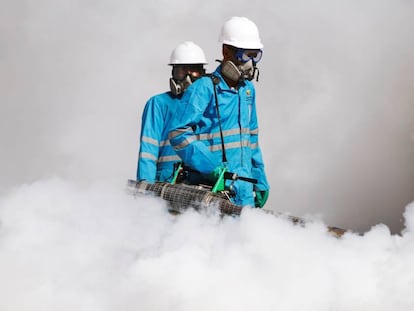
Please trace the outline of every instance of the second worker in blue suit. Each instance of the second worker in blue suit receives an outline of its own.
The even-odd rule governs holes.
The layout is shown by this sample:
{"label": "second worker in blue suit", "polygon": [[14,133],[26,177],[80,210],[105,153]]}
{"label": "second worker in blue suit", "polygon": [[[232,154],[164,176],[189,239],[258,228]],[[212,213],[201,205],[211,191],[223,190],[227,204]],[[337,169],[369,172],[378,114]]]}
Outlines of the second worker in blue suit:
{"label": "second worker in blue suit", "polygon": [[168,138],[168,134],[173,114],[181,103],[182,95],[189,85],[205,73],[204,67],[207,63],[203,50],[197,45],[189,40],[178,45],[173,51],[170,57],[170,64],[172,67],[172,76],[170,79],[170,91],[159,94],[152,97],[146,103],[142,117],[140,140],[140,146],[137,170],[137,181],[144,180],[151,183],[157,181],[168,182],[172,180],[174,164],[180,161],[180,159],[170,144]]}
{"label": "second worker in blue suit", "polygon": [[[260,61],[263,47],[256,24],[244,17],[233,17],[223,25],[219,40],[222,44],[223,60],[211,77],[202,77],[189,87],[183,97],[181,105],[177,108],[169,136],[171,144],[186,166],[206,176],[214,176],[220,167],[226,166],[229,171],[241,176],[258,179],[258,183],[253,185],[249,182],[238,180],[233,185],[235,196],[231,201],[242,206],[250,206],[263,207],[268,197],[269,189],[258,139],[258,126],[256,108],[255,88],[251,81],[257,74],[256,64]],[[197,183],[195,179],[191,182]]]}

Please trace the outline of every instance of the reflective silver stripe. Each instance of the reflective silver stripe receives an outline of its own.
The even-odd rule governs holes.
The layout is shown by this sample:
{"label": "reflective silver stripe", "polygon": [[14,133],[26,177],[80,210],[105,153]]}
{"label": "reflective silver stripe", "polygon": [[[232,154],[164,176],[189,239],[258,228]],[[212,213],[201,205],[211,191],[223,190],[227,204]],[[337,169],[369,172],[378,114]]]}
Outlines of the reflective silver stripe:
{"label": "reflective silver stripe", "polygon": [[175,150],[179,150],[187,146],[193,142],[196,141],[196,138],[192,136],[193,137],[189,137],[184,140],[184,141],[177,145],[173,146]]}
{"label": "reflective silver stripe", "polygon": [[143,141],[156,146],[160,146],[161,147],[170,145],[170,141],[168,140],[164,140],[159,142],[156,140],[146,136],[143,136],[142,138],[142,142]]}
{"label": "reflective silver stripe", "polygon": [[176,155],[172,155],[170,156],[163,156],[158,159],[158,162],[167,162],[176,161],[180,161],[180,157]]}
{"label": "reflective silver stripe", "polygon": [[159,146],[159,142],[156,140],[150,137],[146,136],[142,136],[142,141],[157,146]]}
{"label": "reflective silver stripe", "polygon": [[259,129],[257,128],[258,129],[251,130],[250,133],[252,135],[258,135],[259,133]]}
{"label": "reflective silver stripe", "polygon": [[[250,129],[246,128],[241,128],[243,129],[234,128],[236,129],[225,130],[221,133],[223,133],[223,137],[225,137],[237,134],[249,134],[251,133]],[[217,138],[221,136],[220,132],[215,132],[217,133],[207,133],[199,134],[195,135],[198,141],[199,140],[207,140]],[[190,128],[186,128],[188,129],[178,129],[169,133],[169,139],[175,138],[176,137],[186,132],[192,132],[194,131]]]}
{"label": "reflective silver stripe", "polygon": [[222,146],[220,145],[211,145],[213,146],[208,146],[208,149],[211,151],[215,151],[222,150]]}
{"label": "reflective silver stripe", "polygon": [[[243,147],[246,147],[250,145],[250,142],[246,140],[243,140],[241,144],[240,141],[236,142],[228,143],[225,144],[225,149],[231,149]],[[208,146],[209,150],[212,151],[217,151],[222,149],[222,145],[220,144],[216,144],[214,145]]]}
{"label": "reflective silver stripe", "polygon": [[170,141],[169,140],[165,140],[160,142],[160,147],[162,147],[170,145]]}
{"label": "reflective silver stripe", "polygon": [[144,152],[141,152],[139,155],[140,158],[150,159],[154,161],[157,161],[157,158],[152,154]]}
{"label": "reflective silver stripe", "polygon": [[245,147],[251,146],[250,145],[250,141],[246,140],[243,140],[242,142],[242,146]]}
{"label": "reflective silver stripe", "polygon": [[187,127],[189,128],[180,128],[176,130],[169,133],[169,137],[167,138],[172,139],[186,132],[188,132],[192,133],[193,131],[191,127]]}
{"label": "reflective silver stripe", "polygon": [[[182,142],[174,147],[175,150],[179,150],[185,147],[190,144],[196,140],[201,141],[211,140],[215,138],[221,138],[220,131],[215,133],[211,133],[199,134],[192,136],[188,137]],[[223,131],[223,137],[226,137],[237,134],[250,134],[251,132],[249,128],[244,128],[240,129],[236,128],[237,129],[232,129]],[[192,132],[191,127],[186,129],[178,129],[174,131],[169,133],[169,139],[174,138],[183,133],[188,132]],[[241,146],[240,142],[229,143],[225,144],[225,148],[237,148]],[[209,148],[214,151],[215,150],[221,150],[221,144],[216,146],[210,146]],[[249,142],[243,140],[242,147],[249,146]]]}
{"label": "reflective silver stripe", "polygon": [[251,132],[249,128],[242,128],[241,131],[242,134],[250,134],[250,132]]}
{"label": "reflective silver stripe", "polygon": [[[250,132],[251,131],[247,128],[242,128],[241,130],[237,128],[236,129],[226,130],[223,131],[223,137],[225,137],[237,134],[249,134]],[[196,135],[199,141],[200,140],[207,140],[217,138],[221,136],[219,131],[215,133],[211,133],[201,134]]]}

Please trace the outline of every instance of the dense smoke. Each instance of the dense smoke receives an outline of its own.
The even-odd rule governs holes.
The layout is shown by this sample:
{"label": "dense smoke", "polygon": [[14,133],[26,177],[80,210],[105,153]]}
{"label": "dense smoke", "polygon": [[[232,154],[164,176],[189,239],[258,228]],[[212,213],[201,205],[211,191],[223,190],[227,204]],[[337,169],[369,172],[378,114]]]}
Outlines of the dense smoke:
{"label": "dense smoke", "polygon": [[154,199],[146,197],[133,197],[105,183],[84,187],[56,179],[19,187],[0,203],[0,217],[2,224],[0,234],[1,310],[8,310],[119,310],[279,310],[412,310],[414,302],[411,292],[414,275],[414,253],[413,242],[414,206],[408,207],[406,228],[402,236],[391,235],[386,226],[378,225],[363,236],[348,232],[340,239],[328,234],[323,223],[313,222],[304,227],[292,224],[287,220],[268,215],[258,210],[247,210],[238,218],[199,214],[191,211],[178,217],[168,214],[164,205]]}

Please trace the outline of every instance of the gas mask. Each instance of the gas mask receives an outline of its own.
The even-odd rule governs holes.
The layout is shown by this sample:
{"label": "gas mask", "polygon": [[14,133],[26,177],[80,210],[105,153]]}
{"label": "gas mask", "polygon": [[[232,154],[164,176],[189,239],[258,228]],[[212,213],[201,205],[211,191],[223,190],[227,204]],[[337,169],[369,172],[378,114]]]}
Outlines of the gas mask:
{"label": "gas mask", "polygon": [[257,82],[258,80],[258,76],[259,72],[257,67],[256,67],[253,62],[251,58],[250,60],[238,66],[237,66],[231,61],[227,61],[222,64],[222,74],[229,79],[236,82],[240,82],[246,80],[252,81],[255,77]]}
{"label": "gas mask", "polygon": [[192,84],[192,81],[189,75],[186,75],[184,79],[182,80],[177,80],[173,78],[170,78],[169,82],[171,91],[175,96],[180,95]]}
{"label": "gas mask", "polygon": [[187,65],[177,65],[173,66],[172,75],[169,81],[170,83],[170,90],[175,96],[180,95],[196,80],[206,73],[204,67],[203,69],[203,64],[191,64]]}

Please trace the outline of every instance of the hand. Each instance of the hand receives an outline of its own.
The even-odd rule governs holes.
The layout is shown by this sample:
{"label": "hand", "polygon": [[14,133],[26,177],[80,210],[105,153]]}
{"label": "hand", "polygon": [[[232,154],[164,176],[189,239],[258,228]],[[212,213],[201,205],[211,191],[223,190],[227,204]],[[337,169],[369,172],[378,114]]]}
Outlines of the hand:
{"label": "hand", "polygon": [[262,208],[265,204],[268,198],[269,194],[269,190],[266,190],[262,191],[255,191],[255,207]]}

